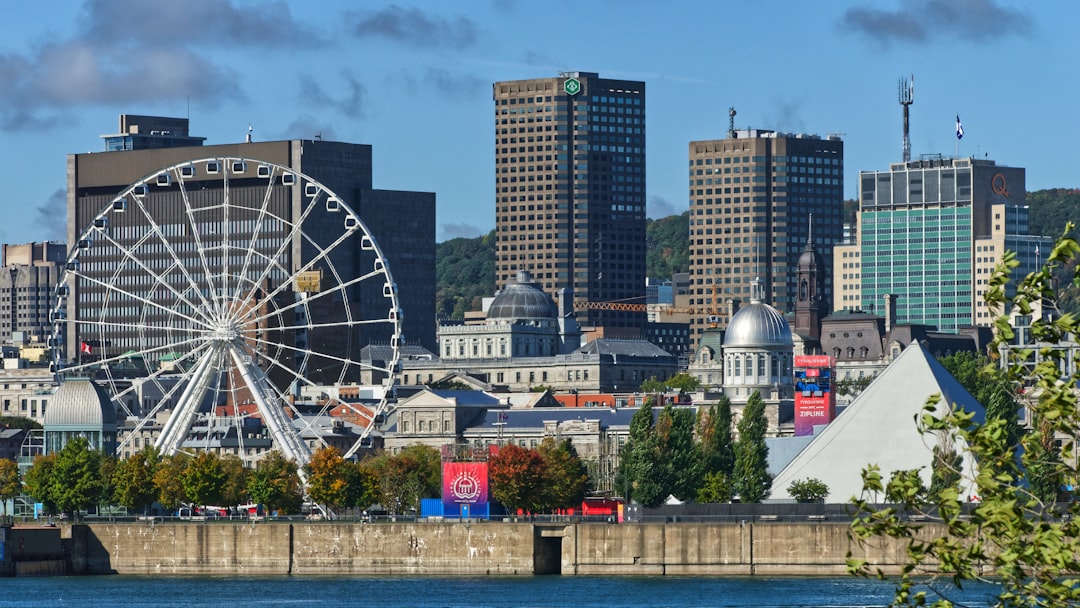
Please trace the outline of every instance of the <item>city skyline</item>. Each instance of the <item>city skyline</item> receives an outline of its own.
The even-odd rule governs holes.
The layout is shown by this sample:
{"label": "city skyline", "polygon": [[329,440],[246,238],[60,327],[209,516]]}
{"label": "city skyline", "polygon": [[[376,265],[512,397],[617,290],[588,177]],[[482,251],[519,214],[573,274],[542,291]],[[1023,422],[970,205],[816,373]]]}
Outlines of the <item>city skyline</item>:
{"label": "city skyline", "polygon": [[[896,80],[914,73],[916,88],[911,113],[912,158],[927,154],[974,156],[1028,169],[1028,188],[1068,187],[1073,160],[1064,148],[1080,129],[1068,116],[1079,83],[1043,58],[1072,56],[1076,44],[1067,29],[1080,15],[1080,7],[1064,2],[1042,3],[1035,11],[1018,2],[990,1],[896,0],[789,6],[779,17],[771,7],[752,4],[691,3],[677,11],[643,2],[535,5],[506,0],[444,6],[430,1],[405,4],[190,2],[185,4],[87,1],[80,4],[49,1],[14,7],[0,29],[0,130],[7,145],[0,148],[0,176],[8,186],[0,242],[25,242],[64,238],[65,155],[105,149],[100,135],[114,132],[119,113],[191,117],[191,135],[206,137],[208,145],[243,141],[250,124],[254,141],[313,137],[375,146],[375,188],[436,192],[438,202],[436,240],[483,235],[495,227],[494,160],[490,103],[495,81],[556,77],[560,71],[600,72],[604,77],[645,81],[649,91],[646,193],[648,217],[661,217],[687,210],[685,150],[690,141],[723,138],[727,128],[727,107],[737,108],[736,127],[842,136],[845,143],[844,199],[857,198],[858,171],[883,170],[902,156],[902,111],[897,99]],[[958,142],[955,133],[957,114],[966,134]]]}

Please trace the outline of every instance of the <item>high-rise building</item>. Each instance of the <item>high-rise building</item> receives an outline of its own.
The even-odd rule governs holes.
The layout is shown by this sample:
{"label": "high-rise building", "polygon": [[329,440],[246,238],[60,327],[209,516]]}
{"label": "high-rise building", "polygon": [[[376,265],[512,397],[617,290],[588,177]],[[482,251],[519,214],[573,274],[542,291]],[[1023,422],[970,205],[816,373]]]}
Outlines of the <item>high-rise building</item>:
{"label": "high-rise building", "polygon": [[[290,140],[205,146],[169,147],[153,138],[172,137],[151,132],[150,139],[133,139],[129,150],[68,155],[68,240],[75,244],[83,230],[91,226],[100,212],[124,189],[162,168],[201,158],[248,158],[281,165],[319,181],[355,210],[382,250],[396,281],[405,341],[435,349],[435,194],[429,193],[377,190],[372,187],[372,146],[316,140]],[[238,200],[265,200],[273,225],[262,227],[255,248],[260,259],[275,259],[284,239],[298,240],[297,232],[285,228],[299,222],[301,189],[276,182],[267,189],[266,180],[256,180],[254,167],[230,180],[229,193]],[[192,172],[191,193],[184,194],[176,187],[151,190],[144,195],[148,205],[159,211],[166,224],[156,230],[172,238],[184,261],[203,249],[196,232],[216,229],[183,216],[185,196],[200,204],[215,200],[214,189],[222,189],[222,180]],[[68,300],[70,318],[79,318],[82,308],[100,306],[109,299],[98,281],[144,286],[145,277],[129,276],[130,269],[116,275],[121,260],[82,265],[80,275],[86,277]],[[151,231],[147,214],[125,213],[122,222],[109,226],[111,239],[115,239],[119,251],[143,248],[151,258],[161,257],[162,270],[172,263],[158,240],[151,249],[139,240]],[[135,328],[124,330],[125,314],[139,315],[139,306],[116,306],[116,343],[92,346],[111,349],[101,354],[115,354],[136,344]],[[335,248],[333,266],[358,276],[371,270],[369,254],[358,249]],[[386,313],[381,284],[372,295],[362,288],[349,294],[350,304],[362,315],[372,309],[379,318]],[[311,254],[307,243],[292,242],[286,251],[293,269],[300,268]],[[227,229],[251,237],[250,220],[231,217]],[[382,328],[374,327],[363,337],[371,342],[389,341],[390,335],[381,335]],[[186,137],[186,119],[135,117],[149,124],[180,120]],[[74,334],[76,324],[70,324],[66,341],[69,347],[80,344]],[[281,279],[275,269],[264,277],[271,282]],[[146,130],[128,119],[127,129]],[[187,138],[198,143],[204,138]]]}
{"label": "high-rise building", "polygon": [[[645,146],[645,83],[606,79],[595,73],[571,72],[552,78],[497,82],[492,86],[495,110],[496,278],[500,289],[513,281],[518,270],[528,270],[551,296],[561,289],[572,290],[576,299],[594,303],[622,303],[645,304],[646,213]],[[580,318],[582,324],[638,332],[647,318],[642,305],[636,310],[621,310],[611,306],[586,308]]]}
{"label": "high-rise building", "polygon": [[963,327],[991,324],[992,319],[983,299],[992,270],[1006,249],[1017,252],[1020,264],[1013,276],[1022,276],[1038,267],[1039,250],[1050,251],[1051,238],[1029,235],[1024,168],[1006,167],[988,159],[925,156],[919,160],[892,164],[888,171],[860,171],[860,223],[857,259],[860,266],[861,308],[871,312],[889,295],[897,297],[897,323],[934,325],[939,331],[954,332]]}
{"label": "high-rise building", "polygon": [[[831,268],[832,246],[843,237],[843,142],[837,134],[824,137],[753,129],[739,130],[731,128],[726,139],[690,142],[689,151],[690,306],[697,309],[691,320],[691,331],[695,344],[703,329],[715,324],[726,325],[734,308],[727,303],[751,301],[751,281],[760,277],[763,291],[758,297],[786,314],[794,312],[798,291],[799,259],[811,237],[824,259],[824,267]],[[826,278],[817,297],[825,301],[831,300],[831,282]]]}
{"label": "high-rise building", "polygon": [[0,342],[9,343],[43,342],[45,337],[50,333],[50,313],[52,309],[54,290],[59,279],[60,267],[66,256],[65,244],[50,242],[36,242],[16,245],[3,244],[2,248],[3,270],[0,274]]}

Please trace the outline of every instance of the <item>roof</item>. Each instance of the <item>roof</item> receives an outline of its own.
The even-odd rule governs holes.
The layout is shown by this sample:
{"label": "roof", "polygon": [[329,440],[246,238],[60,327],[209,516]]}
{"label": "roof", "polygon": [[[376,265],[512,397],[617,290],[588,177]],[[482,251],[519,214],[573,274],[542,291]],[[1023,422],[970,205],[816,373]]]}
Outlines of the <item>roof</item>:
{"label": "roof", "polygon": [[635,340],[600,338],[591,341],[583,347],[579,348],[576,352],[584,354],[613,355],[632,357],[658,357],[673,358],[672,354],[645,340]]}
{"label": "roof", "polygon": [[793,346],[793,339],[790,327],[779,311],[770,305],[763,302],[755,301],[739,310],[732,318],[724,338],[724,348],[739,347],[786,346]]}
{"label": "roof", "polygon": [[544,292],[538,283],[532,282],[530,273],[524,269],[517,272],[516,282],[509,283],[494,298],[487,310],[487,319],[525,320],[534,319],[554,319],[558,317],[558,310],[552,298]]}
{"label": "roof", "polygon": [[101,387],[87,377],[70,377],[63,380],[50,400],[44,416],[43,426],[47,429],[52,426],[81,427],[100,429],[105,426],[115,428],[116,424],[116,409]]}
{"label": "roof", "polygon": [[[470,426],[470,428],[498,429],[501,425],[504,430],[542,428],[545,421],[563,422],[573,420],[599,420],[602,428],[617,426],[628,427],[638,408],[621,408],[617,409],[605,408],[544,408],[538,409],[504,410],[489,410],[483,418]],[[654,407],[654,416],[660,410]]]}
{"label": "roof", "polygon": [[[811,441],[774,479],[771,498],[788,498],[787,488],[795,480],[817,478],[830,488],[830,502],[842,502],[862,492],[861,470],[871,463],[877,464],[886,480],[892,471],[922,468],[924,484],[929,485],[934,437],[919,435],[914,418],[922,413],[928,397],[936,393],[942,396],[939,409],[950,403],[974,413],[976,421],[984,420],[985,410],[919,342],[909,346],[833,421],[818,432]],[[970,486],[970,465],[965,463],[966,477]]]}

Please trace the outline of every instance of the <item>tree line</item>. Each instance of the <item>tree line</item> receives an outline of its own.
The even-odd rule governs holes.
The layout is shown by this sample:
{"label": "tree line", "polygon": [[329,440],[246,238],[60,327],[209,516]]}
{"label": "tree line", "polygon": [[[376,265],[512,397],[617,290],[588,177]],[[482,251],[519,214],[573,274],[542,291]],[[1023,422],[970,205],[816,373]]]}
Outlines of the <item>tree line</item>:
{"label": "tree line", "polygon": [[[418,514],[422,499],[441,496],[441,454],[437,449],[419,444],[406,447],[397,454],[382,453],[359,461],[347,461],[335,447],[319,448],[303,468],[308,484],[301,483],[301,468],[275,450],[266,455],[252,468],[247,468],[239,457],[208,452],[164,456],[151,446],[122,461],[91,448],[85,438],[73,438],[60,451],[37,457],[23,479],[14,460],[0,459],[0,502],[26,493],[43,504],[46,514],[74,514],[107,504],[123,506],[132,514],[146,514],[155,503],[170,513],[182,506],[261,504],[268,511],[283,515],[300,514],[305,496],[331,513],[353,508],[364,509],[379,503],[391,514]],[[543,512],[580,506],[590,485],[586,468],[569,441],[558,442],[549,438],[536,450],[507,444],[489,458],[490,496],[508,509]]]}

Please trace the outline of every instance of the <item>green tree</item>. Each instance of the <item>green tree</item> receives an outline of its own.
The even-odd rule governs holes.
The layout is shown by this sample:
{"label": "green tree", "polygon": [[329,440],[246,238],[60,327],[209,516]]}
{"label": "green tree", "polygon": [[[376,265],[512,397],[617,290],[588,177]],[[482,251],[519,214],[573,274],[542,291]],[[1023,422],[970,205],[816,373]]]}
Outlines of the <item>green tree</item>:
{"label": "green tree", "polygon": [[546,491],[543,502],[545,507],[556,509],[579,507],[585,497],[590,483],[586,465],[582,462],[569,440],[557,441],[549,437],[542,442],[538,450],[544,465],[547,475],[544,485]]}
{"label": "green tree", "polygon": [[886,501],[890,503],[904,503],[925,500],[928,491],[924,485],[920,469],[903,470],[893,471],[888,482],[884,488],[884,496]]}
{"label": "green tree", "polygon": [[346,480],[348,491],[346,498],[347,506],[366,509],[379,501],[380,497],[378,476],[369,459],[362,462],[350,462],[346,468]]}
{"label": "green tree", "polygon": [[0,458],[0,516],[6,516],[6,502],[13,499],[21,494],[23,490],[21,477],[17,463],[13,460],[5,458]]}
{"label": "green tree", "polygon": [[705,473],[701,487],[698,489],[697,500],[700,503],[727,503],[731,501],[733,495],[732,491],[731,478],[720,471]]}
{"label": "green tree", "polygon": [[466,311],[479,310],[483,298],[495,293],[495,235],[494,230],[486,235],[475,238],[455,238],[436,245],[436,292],[437,314],[455,319],[463,319]]}
{"label": "green tree", "polygon": [[392,513],[404,514],[413,511],[419,514],[421,498],[436,497],[441,494],[441,456],[439,451],[429,446],[415,444],[406,447],[394,456],[384,456],[373,461],[372,466],[379,480],[379,495],[381,503]]}
{"label": "green tree", "polygon": [[187,501],[187,498],[182,478],[191,459],[185,455],[180,453],[169,456],[161,456],[152,477],[157,496],[157,501],[167,510],[172,511]]}
{"label": "green tree", "polygon": [[179,478],[183,486],[185,497],[194,504],[202,506],[211,505],[218,505],[222,502],[224,489],[228,476],[220,457],[215,452],[201,452],[191,459]]}
{"label": "green tree", "polygon": [[732,436],[732,419],[731,404],[728,396],[722,395],[716,404],[707,409],[701,408],[698,413],[697,434],[701,446],[703,469],[705,474],[718,473],[729,479],[734,474],[734,456]]}
{"label": "green tree", "polygon": [[809,478],[805,479],[792,481],[788,488],[788,492],[790,496],[800,503],[823,503],[829,495],[829,488],[824,482],[816,478]]}
{"label": "green tree", "polygon": [[57,502],[53,489],[53,479],[58,453],[53,453],[48,455],[39,455],[35,457],[31,466],[28,470],[23,481],[27,493],[37,501],[43,504],[46,513],[55,513],[57,509]]}
{"label": "green tree", "polygon": [[333,511],[345,506],[347,499],[346,461],[335,447],[327,446],[315,451],[305,466],[305,470],[307,474],[307,490],[309,495],[314,502],[327,506]]}
{"label": "green tree", "polygon": [[247,477],[249,472],[240,458],[233,454],[228,454],[220,458],[225,478],[222,488],[221,498],[223,505],[232,506],[247,503],[249,498],[247,490]]}
{"label": "green tree", "polygon": [[735,461],[732,486],[742,503],[756,503],[768,497],[771,490],[772,478],[767,469],[768,448],[764,442],[768,426],[763,399],[758,391],[754,391],[749,398],[738,425],[738,438],[734,444]]}
{"label": "green tree", "polygon": [[646,220],[646,276],[659,279],[670,279],[673,273],[689,271],[689,212],[686,211],[679,215],[665,217],[654,220],[650,219]]}
{"label": "green tree", "polygon": [[152,447],[148,447],[119,462],[113,478],[113,500],[127,508],[131,512],[145,512],[154,501],[157,495],[157,489],[154,482],[154,478],[160,458],[157,450]]}
{"label": "green tree", "polygon": [[[1070,280],[1080,286],[1080,274],[1075,270],[1080,248],[1075,240],[1064,235],[1047,254],[1046,266],[1020,280],[1012,291],[1009,275],[1018,265],[1015,254],[1007,251],[990,279],[986,298],[995,314],[995,339],[990,352],[1004,352],[1009,385],[1029,387],[1023,398],[1033,420],[1032,431],[1024,434],[1017,445],[1010,436],[1008,419],[987,417],[980,425],[973,414],[956,407],[938,408],[939,397],[932,397],[917,422],[921,433],[955,438],[955,444],[970,461],[977,463],[973,490],[981,500],[965,510],[962,496],[948,489],[924,499],[908,482],[902,505],[879,507],[866,500],[881,490],[881,474],[873,464],[863,471],[864,494],[853,501],[856,517],[851,530],[853,538],[863,542],[884,538],[895,539],[905,547],[906,563],[896,583],[895,604],[922,605],[937,601],[944,606],[952,586],[993,576],[998,587],[998,606],[1063,606],[1080,604],[1080,502],[1055,503],[1063,481],[1078,479],[1077,462],[1062,458],[1055,438],[1076,438],[1080,432],[1080,418],[1076,388],[1080,374],[1063,364],[1068,352],[1053,348],[1005,348],[1015,337],[1005,313],[1015,310],[1027,316],[1038,305],[1054,307],[1057,270],[1072,265]],[[1057,345],[1080,333],[1080,323],[1075,315],[1061,314],[1046,318],[1039,317],[1032,323],[1031,334],[1042,344]],[[942,524],[941,533],[930,535],[919,533],[921,525],[903,517],[903,512],[919,512]],[[873,573],[865,561],[850,557],[849,569],[860,576]],[[927,573],[936,573],[951,584],[920,585]],[[1065,235],[1075,228],[1067,223]]]}
{"label": "green tree", "polygon": [[548,475],[545,462],[539,453],[513,444],[508,444],[500,447],[497,453],[488,460],[490,495],[512,513],[519,509],[534,512],[542,510],[546,505]]}
{"label": "green tree", "polygon": [[30,430],[42,428],[41,424],[30,418],[26,418],[17,416],[0,416],[0,429],[8,428],[17,429],[25,429]]}
{"label": "green tree", "polygon": [[702,481],[703,470],[701,449],[694,439],[695,416],[692,410],[685,408],[676,408],[667,403],[660,411],[655,426],[655,433],[662,472],[661,482],[665,496],[669,494],[685,500],[694,498]]}
{"label": "green tree", "polygon": [[246,482],[246,491],[253,502],[263,505],[268,513],[291,514],[299,512],[302,501],[301,484],[296,463],[286,458],[275,449],[259,460],[255,469],[249,472]]}
{"label": "green tree", "polygon": [[663,471],[659,458],[658,443],[654,429],[654,422],[651,405],[647,402],[635,412],[630,424],[628,440],[621,454],[619,466],[619,482],[626,494],[626,501],[635,501],[646,506],[656,506],[664,500]]}
{"label": "green tree", "polygon": [[103,495],[102,465],[102,454],[97,450],[90,448],[88,440],[82,437],[74,437],[58,452],[52,468],[50,481],[52,497],[58,510],[76,517],[79,511],[98,504]]}

